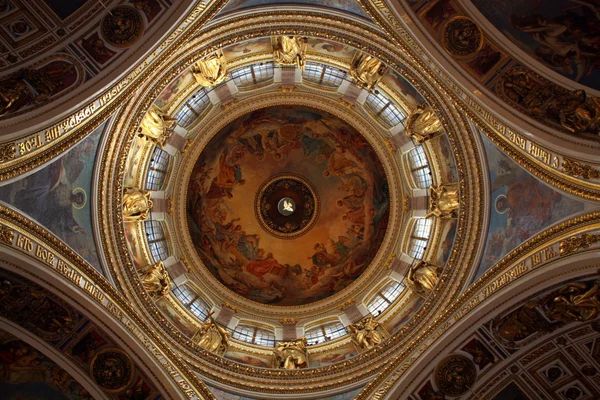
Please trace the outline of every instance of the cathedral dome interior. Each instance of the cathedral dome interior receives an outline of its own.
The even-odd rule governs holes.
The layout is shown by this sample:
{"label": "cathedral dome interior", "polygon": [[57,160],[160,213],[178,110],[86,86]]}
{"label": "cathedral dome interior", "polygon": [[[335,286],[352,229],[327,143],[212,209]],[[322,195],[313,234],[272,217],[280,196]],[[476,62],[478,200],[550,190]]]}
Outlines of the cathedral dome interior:
{"label": "cathedral dome interior", "polygon": [[0,392],[7,399],[206,399],[229,400],[294,399],[391,399],[590,400],[600,398],[600,82],[600,9],[594,1],[526,1],[511,5],[502,0],[215,0],[193,1],[148,0],[104,1],[8,0],[0,3]]}

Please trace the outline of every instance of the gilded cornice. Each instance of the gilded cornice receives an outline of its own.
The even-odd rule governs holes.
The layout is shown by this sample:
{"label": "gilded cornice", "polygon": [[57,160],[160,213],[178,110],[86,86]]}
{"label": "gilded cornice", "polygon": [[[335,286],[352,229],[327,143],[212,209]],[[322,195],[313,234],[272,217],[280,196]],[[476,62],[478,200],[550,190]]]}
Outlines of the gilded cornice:
{"label": "gilded cornice", "polygon": [[[119,324],[148,351],[148,355],[154,358],[155,363],[163,368],[165,375],[171,377],[171,384],[179,389],[182,397],[189,398],[214,399],[209,390],[189,369],[155,331],[148,328],[145,322],[127,300],[102,276],[77,253],[41,226],[17,212],[0,205],[0,213],[1,245],[7,246],[36,261],[47,269],[47,272],[53,275],[77,292],[91,300],[114,317],[114,322]],[[31,271],[20,270],[21,275],[31,275]],[[67,296],[64,290],[58,289],[62,296]],[[74,300],[82,310],[82,305]]]}

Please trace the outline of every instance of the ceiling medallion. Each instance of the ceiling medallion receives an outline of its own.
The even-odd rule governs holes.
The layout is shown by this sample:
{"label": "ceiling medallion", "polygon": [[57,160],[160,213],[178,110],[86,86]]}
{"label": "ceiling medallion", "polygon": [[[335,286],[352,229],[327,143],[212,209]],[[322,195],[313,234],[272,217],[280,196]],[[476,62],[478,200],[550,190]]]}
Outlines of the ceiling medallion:
{"label": "ceiling medallion", "polygon": [[317,194],[313,186],[304,178],[295,174],[280,174],[269,179],[260,187],[255,200],[255,210],[256,216],[262,228],[270,234],[281,239],[290,239],[298,237],[309,231],[315,225],[319,212],[319,204]]}

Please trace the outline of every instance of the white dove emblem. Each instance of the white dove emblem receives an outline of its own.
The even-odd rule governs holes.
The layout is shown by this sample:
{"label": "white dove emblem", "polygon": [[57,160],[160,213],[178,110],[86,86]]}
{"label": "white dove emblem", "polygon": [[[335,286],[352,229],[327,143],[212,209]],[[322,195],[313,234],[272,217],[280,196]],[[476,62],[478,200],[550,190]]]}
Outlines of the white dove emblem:
{"label": "white dove emblem", "polygon": [[288,200],[284,200],[283,205],[283,210],[285,211],[292,212],[294,211],[292,203],[287,201]]}

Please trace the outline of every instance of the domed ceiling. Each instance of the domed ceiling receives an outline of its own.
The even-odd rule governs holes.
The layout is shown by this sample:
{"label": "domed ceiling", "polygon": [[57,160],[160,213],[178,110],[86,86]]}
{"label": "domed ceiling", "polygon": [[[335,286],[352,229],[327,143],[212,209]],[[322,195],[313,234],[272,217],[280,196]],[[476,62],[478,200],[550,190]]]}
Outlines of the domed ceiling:
{"label": "domed ceiling", "polygon": [[196,162],[188,185],[187,204],[188,225],[195,249],[206,267],[223,284],[238,294],[256,302],[281,306],[302,305],[323,299],[336,293],[348,286],[367,268],[377,252],[386,233],[389,215],[389,191],[384,169],[374,150],[360,133],[346,122],[326,112],[303,106],[281,106],[260,109],[238,118],[217,133],[203,150]]}

